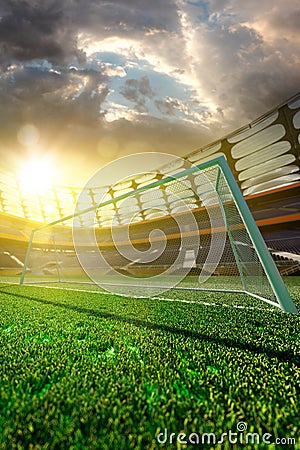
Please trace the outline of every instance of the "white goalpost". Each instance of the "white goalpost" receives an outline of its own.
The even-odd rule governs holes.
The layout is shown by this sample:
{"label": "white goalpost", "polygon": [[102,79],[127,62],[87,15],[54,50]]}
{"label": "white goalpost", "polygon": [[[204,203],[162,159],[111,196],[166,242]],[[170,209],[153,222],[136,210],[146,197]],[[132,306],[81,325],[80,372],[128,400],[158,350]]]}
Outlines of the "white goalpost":
{"label": "white goalpost", "polygon": [[251,213],[225,159],[222,155],[210,161],[187,169],[113,198],[104,198],[96,206],[82,207],[85,201],[78,201],[78,206],[74,214],[34,229],[29,242],[20,283],[43,283],[56,282],[79,283],[94,283],[115,294],[153,296],[170,289],[199,291],[203,290],[247,294],[280,308],[285,312],[298,313]]}

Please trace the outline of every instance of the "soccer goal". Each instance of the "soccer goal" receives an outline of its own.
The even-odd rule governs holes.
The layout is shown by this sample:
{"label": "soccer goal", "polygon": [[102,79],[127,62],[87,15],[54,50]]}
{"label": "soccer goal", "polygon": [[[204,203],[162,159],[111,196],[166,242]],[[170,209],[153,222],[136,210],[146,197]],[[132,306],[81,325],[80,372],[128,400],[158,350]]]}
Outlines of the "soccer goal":
{"label": "soccer goal", "polygon": [[281,308],[285,312],[298,313],[259,230],[224,157],[220,156],[210,161],[181,171],[111,198],[106,193],[98,204],[90,206],[85,202],[84,194],[78,199],[77,208],[74,214],[32,230],[20,283],[47,283],[51,282],[82,283],[95,283],[107,291],[122,295],[153,296],[168,290],[231,292],[249,295]]}

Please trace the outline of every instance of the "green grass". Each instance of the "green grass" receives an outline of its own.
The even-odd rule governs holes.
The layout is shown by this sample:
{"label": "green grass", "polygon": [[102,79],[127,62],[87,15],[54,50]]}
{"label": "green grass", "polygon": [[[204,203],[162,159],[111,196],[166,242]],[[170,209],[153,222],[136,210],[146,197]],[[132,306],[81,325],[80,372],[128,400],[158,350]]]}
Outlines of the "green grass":
{"label": "green grass", "polygon": [[[198,448],[192,445],[166,444],[160,446],[155,436],[166,429],[172,434],[214,433],[219,437],[230,430],[236,433],[238,421],[246,422],[248,432],[271,433],[273,442],[276,437],[295,438],[300,447],[299,428],[300,407],[297,393],[300,383],[300,316],[288,314],[245,296],[242,301],[243,309],[230,306],[241,302],[241,296],[206,293],[196,294],[200,304],[154,299],[138,299],[88,292],[4,284],[0,286],[0,449],[118,449]],[[293,277],[288,279],[290,292],[296,304],[300,306],[299,278]],[[171,299],[192,299],[192,293],[164,294]],[[262,443],[258,445],[241,445],[235,448],[273,448]],[[206,444],[200,448],[233,448],[223,444],[214,446]]]}

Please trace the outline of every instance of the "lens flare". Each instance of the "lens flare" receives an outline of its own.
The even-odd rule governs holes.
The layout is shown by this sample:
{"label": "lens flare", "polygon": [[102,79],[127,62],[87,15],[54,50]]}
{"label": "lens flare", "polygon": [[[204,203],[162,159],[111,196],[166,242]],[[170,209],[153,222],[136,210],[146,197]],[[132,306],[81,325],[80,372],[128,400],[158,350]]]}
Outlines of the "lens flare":
{"label": "lens flare", "polygon": [[20,144],[26,147],[31,147],[37,144],[40,138],[40,134],[38,129],[33,125],[32,124],[28,124],[21,127],[19,131],[17,137]]}

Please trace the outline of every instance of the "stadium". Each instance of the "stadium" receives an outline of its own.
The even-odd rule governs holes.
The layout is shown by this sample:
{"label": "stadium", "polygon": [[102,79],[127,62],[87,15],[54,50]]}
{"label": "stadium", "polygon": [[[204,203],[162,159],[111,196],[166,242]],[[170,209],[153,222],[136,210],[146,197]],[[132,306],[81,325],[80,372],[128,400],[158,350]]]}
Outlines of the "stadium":
{"label": "stadium", "polygon": [[[199,165],[217,157],[224,156],[244,196],[268,247],[282,274],[296,274],[299,270],[299,254],[300,250],[299,231],[299,189],[300,185],[299,164],[299,123],[300,96],[296,94],[294,98],[250,124],[219,141],[197,150],[150,173],[144,174],[137,179],[129,179],[112,186],[100,186],[96,188],[85,188],[84,196],[90,200],[89,206],[97,208],[105,192],[105,200],[114,198],[184,170],[186,161],[189,165]],[[40,225],[63,219],[74,212],[77,199],[83,189],[69,186],[55,186],[43,193],[22,190],[22,181],[14,173],[2,168],[1,173],[1,195],[0,199],[1,217],[1,271],[3,275],[20,273],[24,263],[26,251],[31,231]],[[149,197],[140,195],[138,213],[134,218],[136,225],[135,230],[141,239],[146,239],[152,226],[150,222],[180,212],[180,205],[176,201],[172,203],[166,198],[161,204],[164,208],[156,212],[157,201],[153,200],[150,192]],[[97,214],[97,223],[102,230],[109,227],[114,216],[114,225],[123,225],[128,219],[127,208],[118,208],[115,203],[105,214]],[[183,192],[180,198],[187,198],[190,209],[200,212],[201,202],[197,194],[197,186],[193,186],[194,190]],[[167,235],[173,232],[165,218]],[[144,226],[137,226],[142,220]],[[181,190],[187,190],[185,185]],[[44,262],[51,264],[52,260]]]}
{"label": "stadium", "polygon": [[[154,449],[164,445],[174,445],[178,448],[192,448],[201,443],[208,448],[220,445],[222,433],[238,433],[240,448],[261,448],[277,439],[286,444],[298,445],[299,405],[295,400],[299,382],[299,315],[283,312],[270,301],[264,302],[270,278],[265,267],[258,270],[261,256],[254,256],[255,239],[247,234],[243,222],[233,210],[231,193],[218,190],[218,201],[222,194],[225,200],[219,212],[211,190],[202,190],[203,182],[197,167],[208,169],[213,161],[225,160],[263,240],[280,279],[284,281],[293,305],[300,307],[299,276],[300,260],[299,165],[300,93],[248,125],[219,140],[134,179],[127,179],[115,185],[81,189],[73,186],[53,186],[45,192],[27,191],[18,176],[7,168],[1,167],[0,203],[1,345],[1,448],[102,448],[141,448]],[[215,230],[210,219],[213,215],[216,229],[226,228],[223,252],[211,273],[206,263]],[[99,267],[89,246],[89,235],[86,230],[96,232],[96,248],[102,251],[106,265]],[[153,295],[151,283],[171,267],[171,282]],[[154,250],[149,243],[149,235],[156,229],[163,230],[166,250],[154,258],[162,244],[159,235]],[[93,219],[77,210],[80,196],[85,198]],[[194,282],[207,273],[211,287],[201,291]],[[236,284],[237,277],[247,282],[250,295],[241,295]],[[82,233],[74,244],[71,233],[75,217]],[[150,249],[147,262],[135,256],[135,250],[142,254]],[[89,269],[87,276],[81,268],[79,252]],[[198,234],[201,238],[200,252],[195,251]],[[129,226],[130,236],[126,238],[123,229]],[[197,223],[197,229],[190,228],[190,221]],[[268,434],[272,441],[259,441]],[[183,252],[183,234],[188,235]],[[123,207],[119,199],[130,199]],[[184,233],[178,224],[178,220],[184,224]],[[215,240],[220,247],[220,233]],[[114,287],[106,291],[105,283]]]}

